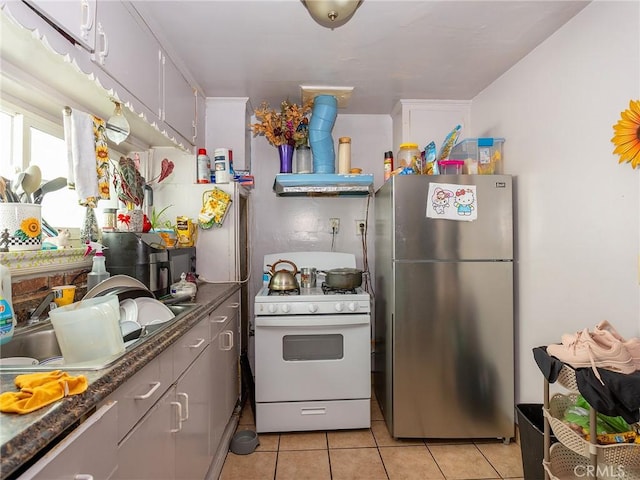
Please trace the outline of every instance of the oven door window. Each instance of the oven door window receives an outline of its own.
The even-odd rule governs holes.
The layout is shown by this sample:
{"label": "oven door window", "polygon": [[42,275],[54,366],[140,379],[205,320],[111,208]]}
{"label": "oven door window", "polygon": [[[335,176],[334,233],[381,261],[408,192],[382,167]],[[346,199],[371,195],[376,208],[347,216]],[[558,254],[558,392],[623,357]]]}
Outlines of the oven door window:
{"label": "oven door window", "polygon": [[341,360],[344,356],[344,339],[342,334],[314,334],[312,335],[284,335],[282,339],[282,352],[284,361],[306,361],[329,360]]}

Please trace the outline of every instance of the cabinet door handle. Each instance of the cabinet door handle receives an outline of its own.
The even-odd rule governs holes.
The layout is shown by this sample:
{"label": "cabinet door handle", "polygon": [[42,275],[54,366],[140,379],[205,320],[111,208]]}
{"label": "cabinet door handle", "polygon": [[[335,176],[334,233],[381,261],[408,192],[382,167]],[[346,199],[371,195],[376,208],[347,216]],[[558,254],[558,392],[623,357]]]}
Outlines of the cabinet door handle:
{"label": "cabinet door handle", "polygon": [[218,315],[219,316],[215,316],[210,320],[214,323],[225,323],[228,318],[228,316]]}
{"label": "cabinet door handle", "polygon": [[231,304],[230,303],[229,307],[235,309],[237,309],[240,305],[240,303],[235,302]]}
{"label": "cabinet door handle", "polygon": [[98,23],[97,30],[98,42],[99,44],[101,39],[102,48],[98,51],[98,63],[104,67],[106,57],[109,51],[108,38],[102,27],[101,23]]}
{"label": "cabinet door handle", "polygon": [[152,386],[148,392],[146,393],[147,394],[134,396],[135,401],[136,400],[144,400],[150,398],[156,390],[160,387],[161,383],[162,382],[152,382],[151,384]]}
{"label": "cabinet door handle", "polygon": [[189,398],[188,394],[183,392],[180,392],[176,394],[178,395],[176,396],[184,398],[184,417],[180,417],[180,422],[188,420],[189,416]]}
{"label": "cabinet door handle", "polygon": [[[232,349],[234,344],[233,339],[233,331],[229,330],[222,332],[220,334],[221,351],[228,351]],[[227,345],[224,345],[223,337],[224,338],[228,338],[228,342]]]}
{"label": "cabinet door handle", "polygon": [[200,338],[196,344],[190,345],[189,344],[188,348],[193,348],[195,349],[200,347],[204,344],[206,340],[204,338]]}
{"label": "cabinet door handle", "polygon": [[90,6],[88,0],[82,0],[81,4],[82,14],[81,30],[82,36],[84,40],[88,40],[88,32],[92,29],[93,25],[93,16],[91,15]]}
{"label": "cabinet door handle", "polygon": [[172,433],[176,433],[182,430],[182,406],[180,402],[170,402],[170,404],[176,407],[177,411],[178,427],[174,429],[170,429],[171,434]]}
{"label": "cabinet door handle", "polygon": [[75,474],[74,476],[74,480],[94,480],[94,476],[90,474]]}

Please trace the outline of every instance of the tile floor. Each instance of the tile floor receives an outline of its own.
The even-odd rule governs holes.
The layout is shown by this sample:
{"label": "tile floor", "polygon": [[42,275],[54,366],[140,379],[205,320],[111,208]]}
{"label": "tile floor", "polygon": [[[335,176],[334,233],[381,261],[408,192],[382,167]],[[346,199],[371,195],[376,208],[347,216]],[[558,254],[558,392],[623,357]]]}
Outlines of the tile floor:
{"label": "tile floor", "polygon": [[[219,480],[379,480],[410,480],[522,479],[523,475],[520,446],[513,442],[506,446],[501,441],[464,441],[396,440],[389,435],[377,402],[371,399],[371,429],[318,432],[302,432],[259,434],[260,445],[251,455],[238,455],[228,452]],[[248,402],[243,409],[238,428],[256,430],[252,411]]]}

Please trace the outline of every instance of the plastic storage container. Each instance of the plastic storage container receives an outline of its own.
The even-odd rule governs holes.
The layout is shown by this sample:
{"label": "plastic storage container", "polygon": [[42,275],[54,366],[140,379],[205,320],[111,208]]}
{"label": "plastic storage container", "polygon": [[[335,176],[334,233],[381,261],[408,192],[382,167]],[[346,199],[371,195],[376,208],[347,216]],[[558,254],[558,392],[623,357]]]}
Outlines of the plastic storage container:
{"label": "plastic storage container", "polygon": [[460,160],[441,160],[443,161],[438,161],[438,165],[440,174],[447,174],[458,175],[463,173],[463,169],[464,161]]}
{"label": "plastic storage container", "polygon": [[463,173],[470,174],[503,174],[503,148],[504,138],[469,138],[463,140],[454,146],[449,155],[449,160],[460,160],[464,161],[464,166]]}
{"label": "plastic storage container", "polygon": [[408,167],[412,169],[414,174],[422,174],[422,159],[420,150],[417,143],[404,143],[400,145],[396,160],[397,165],[404,168]]}

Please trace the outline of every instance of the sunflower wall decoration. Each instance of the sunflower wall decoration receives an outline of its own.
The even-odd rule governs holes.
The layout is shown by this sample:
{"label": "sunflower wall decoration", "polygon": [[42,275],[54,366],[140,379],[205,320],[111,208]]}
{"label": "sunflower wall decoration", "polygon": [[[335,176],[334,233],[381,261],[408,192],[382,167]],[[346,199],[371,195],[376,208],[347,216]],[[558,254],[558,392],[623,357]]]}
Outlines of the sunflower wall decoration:
{"label": "sunflower wall decoration", "polygon": [[640,166],[640,100],[630,100],[629,108],[621,113],[621,118],[616,125],[613,125],[614,135],[611,141],[617,146],[612,153],[620,155],[619,163],[630,163],[633,169]]}

